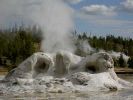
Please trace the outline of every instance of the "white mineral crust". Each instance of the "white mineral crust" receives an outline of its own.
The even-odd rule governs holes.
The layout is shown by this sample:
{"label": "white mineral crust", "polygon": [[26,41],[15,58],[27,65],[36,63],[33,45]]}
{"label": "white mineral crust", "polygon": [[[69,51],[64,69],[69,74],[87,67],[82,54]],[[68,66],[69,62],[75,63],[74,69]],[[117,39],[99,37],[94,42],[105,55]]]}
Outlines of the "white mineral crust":
{"label": "white mineral crust", "polygon": [[52,54],[40,52],[35,53],[24,61],[16,68],[10,71],[4,78],[1,82],[0,88],[0,92],[6,93],[13,92],[19,93],[20,92],[55,92],[59,93],[66,92],[70,92],[95,91],[101,91],[116,90],[125,89],[133,87],[132,83],[128,82],[117,77],[116,73],[114,71],[114,63],[112,58],[108,53],[104,52],[95,53],[91,55],[89,55],[85,57],[81,57],[65,51],[59,51],[58,53]]}

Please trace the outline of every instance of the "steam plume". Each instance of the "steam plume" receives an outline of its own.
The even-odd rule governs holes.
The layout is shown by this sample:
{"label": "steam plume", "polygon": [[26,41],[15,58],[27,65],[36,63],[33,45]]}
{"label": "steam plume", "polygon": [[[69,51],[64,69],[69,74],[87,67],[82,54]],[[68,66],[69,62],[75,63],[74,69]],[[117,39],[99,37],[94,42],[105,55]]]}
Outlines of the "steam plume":
{"label": "steam plume", "polygon": [[43,36],[44,40],[42,42],[41,49],[46,52],[55,52],[61,49],[62,50],[67,50],[73,52],[73,44],[71,38],[70,32],[72,31],[73,27],[73,19],[72,17],[73,11],[65,2],[64,4],[64,0],[1,0],[0,3],[0,26],[3,27],[7,27],[8,24],[9,26],[15,23],[19,24],[22,22],[27,25],[28,24],[35,24],[41,27],[42,31],[44,32]]}

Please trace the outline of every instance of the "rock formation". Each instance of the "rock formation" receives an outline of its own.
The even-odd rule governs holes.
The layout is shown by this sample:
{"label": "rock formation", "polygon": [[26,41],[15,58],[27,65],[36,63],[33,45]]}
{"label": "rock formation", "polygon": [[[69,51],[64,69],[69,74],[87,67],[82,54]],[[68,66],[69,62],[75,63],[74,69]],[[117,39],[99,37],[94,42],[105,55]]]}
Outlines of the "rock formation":
{"label": "rock formation", "polygon": [[[78,91],[101,90],[105,89],[114,90],[118,90],[124,88],[129,88],[133,86],[131,83],[121,79],[117,77],[116,73],[114,71],[114,63],[112,58],[108,53],[104,52],[95,53],[91,55],[87,55],[86,57],[81,57],[65,51],[60,51],[54,54],[45,53],[41,52],[35,53],[23,62],[16,68],[10,71],[5,77],[2,82],[7,86],[13,89],[9,89],[12,90],[16,88],[13,88],[14,84],[18,86],[22,86],[23,85],[27,90],[27,84],[31,90],[37,91],[36,90],[33,86],[37,87],[37,90],[42,90],[43,88],[43,92],[49,91],[59,92]],[[23,89],[19,87],[20,90]]]}

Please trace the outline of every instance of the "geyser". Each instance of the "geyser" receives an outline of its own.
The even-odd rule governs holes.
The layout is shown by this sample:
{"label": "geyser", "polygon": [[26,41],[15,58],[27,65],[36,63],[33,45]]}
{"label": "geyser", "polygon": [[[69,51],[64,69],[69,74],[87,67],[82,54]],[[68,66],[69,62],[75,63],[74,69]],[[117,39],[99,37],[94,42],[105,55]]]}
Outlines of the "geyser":
{"label": "geyser", "polygon": [[[21,20],[27,24],[35,24],[39,26],[44,32],[43,36],[44,40],[43,39],[41,49],[46,52],[39,52],[35,53],[24,61],[16,68],[10,71],[1,82],[0,88],[0,92],[6,93],[13,92],[11,93],[32,92],[58,92],[63,93],[61,92],[89,91],[112,90],[118,90],[124,88],[131,88],[133,85],[129,82],[123,80],[117,77],[116,73],[114,71],[114,64],[111,56],[105,52],[92,54],[85,57],[81,57],[76,55],[72,53],[74,51],[74,47],[73,42],[71,38],[71,34],[69,34],[73,28],[73,22],[72,17],[73,11],[68,5],[64,3],[64,0],[7,0],[2,0],[0,4],[0,19],[0,23],[5,24],[10,20],[17,23],[21,22],[18,20]],[[89,48],[91,47],[87,47],[87,49],[84,49],[87,53]],[[61,51],[65,49],[67,51]],[[93,70],[93,75],[92,73]]]}
{"label": "geyser", "polygon": [[42,19],[43,23],[41,21],[41,26],[43,30],[44,28],[44,41],[42,43],[42,50],[44,50],[46,52],[56,52],[60,50],[65,50],[73,52],[74,50],[74,44],[72,43],[73,41],[71,39],[71,34],[70,34],[74,28],[73,25],[73,11],[68,5],[63,2],[63,0],[55,0],[57,1],[49,0],[49,1],[47,0],[45,3],[44,7],[45,7],[44,13],[44,17],[43,21]]}
{"label": "geyser", "polygon": [[12,26],[15,22],[18,25],[22,23],[24,23],[24,25],[36,25],[40,27],[43,32],[43,40],[41,46],[41,50],[47,52],[56,52],[60,50],[66,50],[72,52],[74,51],[74,46],[73,42],[71,38],[71,34],[70,34],[73,30],[74,29],[73,18],[73,9],[65,2],[64,1],[66,0],[13,0],[11,1],[7,0],[3,0],[1,1],[0,2],[0,27],[5,28]]}
{"label": "geyser", "polygon": [[[96,54],[88,55],[87,57],[83,57],[77,56],[69,52],[63,51],[59,51],[58,53],[52,54],[45,53],[41,52],[36,53],[31,56],[23,62],[16,68],[9,72],[5,78],[3,80],[4,88],[2,84],[1,86],[3,87],[0,87],[1,91],[6,91],[6,93],[14,91],[17,92],[16,87],[15,89],[16,84],[20,91],[31,91],[36,92],[36,89],[33,87],[40,87],[42,88],[37,88],[37,90],[45,92],[56,92],[60,91],[65,92],[83,91],[94,91],[119,90],[124,88],[127,89],[133,87],[133,84],[130,83],[117,77],[116,73],[114,71],[114,67],[112,57],[108,54],[104,52],[94,53]],[[92,67],[93,66],[96,71],[92,73],[92,72],[93,71],[88,68],[86,71],[86,67]],[[6,89],[7,86],[10,90]]]}

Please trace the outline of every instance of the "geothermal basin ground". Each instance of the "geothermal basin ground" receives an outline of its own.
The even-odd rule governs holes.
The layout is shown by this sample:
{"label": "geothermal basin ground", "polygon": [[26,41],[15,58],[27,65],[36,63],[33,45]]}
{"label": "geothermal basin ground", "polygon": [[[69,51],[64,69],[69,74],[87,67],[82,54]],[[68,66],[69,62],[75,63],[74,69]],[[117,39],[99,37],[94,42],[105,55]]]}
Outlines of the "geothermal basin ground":
{"label": "geothermal basin ground", "polygon": [[[9,100],[10,97],[10,100],[132,100],[133,98],[133,89],[129,89],[127,90],[115,91],[103,92],[99,91],[101,92],[98,92],[94,91],[96,92],[91,91],[86,93],[85,92],[81,93],[42,93],[38,92],[34,93],[29,93],[13,94],[15,93],[8,94],[4,94],[0,93],[0,100]],[[133,82],[133,74],[118,74],[119,77],[128,81]],[[0,80],[2,80],[4,76],[5,75],[0,75]]]}

